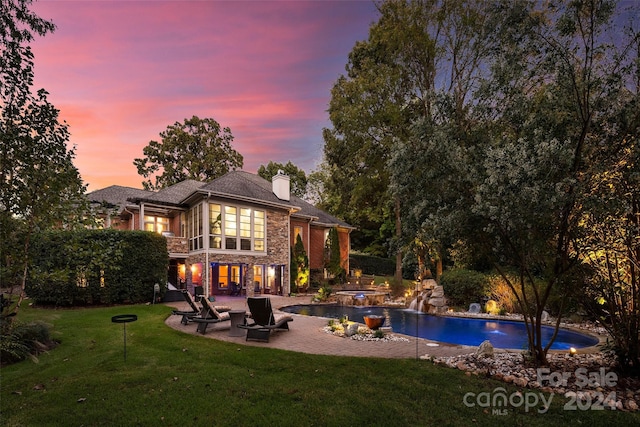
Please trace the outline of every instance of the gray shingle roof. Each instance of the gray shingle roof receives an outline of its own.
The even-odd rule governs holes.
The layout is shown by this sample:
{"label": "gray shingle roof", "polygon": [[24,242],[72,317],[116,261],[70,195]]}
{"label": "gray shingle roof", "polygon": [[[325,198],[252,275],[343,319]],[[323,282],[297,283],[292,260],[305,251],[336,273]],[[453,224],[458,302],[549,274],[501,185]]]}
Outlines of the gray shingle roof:
{"label": "gray shingle roof", "polygon": [[354,227],[343,221],[319,209],[305,201],[297,197],[292,195],[291,198],[294,203],[302,209],[293,216],[301,215],[315,218],[313,222],[318,223],[325,225],[332,226],[338,226],[348,228],[354,228]]}
{"label": "gray shingle roof", "polygon": [[189,195],[193,193],[206,184],[204,182],[193,180],[186,180],[161,190],[144,199],[146,200],[174,204],[179,204]]}
{"label": "gray shingle roof", "polygon": [[179,206],[197,194],[210,194],[231,199],[250,201],[295,210],[295,216],[311,218],[313,222],[329,226],[337,225],[342,227],[353,228],[348,224],[321,210],[301,199],[292,195],[289,201],[281,200],[273,194],[272,183],[257,175],[242,171],[232,171],[208,183],[192,180],[187,180],[156,192],[115,185],[91,192],[86,195],[92,203],[107,203],[112,206],[116,206],[121,210],[128,206],[134,205],[139,201]]}
{"label": "gray shingle roof", "polygon": [[132,203],[127,200],[131,198],[141,198],[148,197],[154,194],[153,192],[135,188],[113,185],[108,187],[90,192],[86,195],[90,202],[107,204],[114,207],[116,206],[121,209],[128,205],[132,205]]}
{"label": "gray shingle roof", "polygon": [[227,196],[231,198],[238,197],[265,202],[272,204],[295,207],[292,203],[282,200],[276,197],[272,190],[272,184],[268,181],[256,175],[242,171],[232,171],[212,181],[200,188],[201,192],[210,192],[213,194]]}
{"label": "gray shingle roof", "polygon": [[200,188],[200,191],[210,191],[216,194],[226,194],[230,197],[239,196],[249,199],[277,204],[297,209],[297,211],[295,215],[314,218],[316,222],[326,225],[335,225],[343,227],[352,228],[349,224],[317,208],[305,201],[295,196],[291,195],[290,200],[286,201],[278,199],[273,192],[272,183],[257,175],[242,171],[232,171],[214,180]]}

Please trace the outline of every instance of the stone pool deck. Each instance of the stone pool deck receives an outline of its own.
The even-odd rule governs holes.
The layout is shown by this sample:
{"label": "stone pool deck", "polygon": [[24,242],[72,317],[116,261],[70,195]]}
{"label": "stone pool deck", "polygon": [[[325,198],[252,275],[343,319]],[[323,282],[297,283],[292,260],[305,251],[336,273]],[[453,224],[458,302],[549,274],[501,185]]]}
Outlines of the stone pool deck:
{"label": "stone pool deck", "polygon": [[[302,315],[292,314],[293,322],[289,323],[290,331],[282,332],[273,332],[268,343],[246,341],[244,336],[238,337],[229,336],[230,322],[209,325],[205,335],[196,333],[196,324],[192,323],[185,325],[181,324],[181,316],[173,315],[167,318],[166,323],[169,327],[187,333],[211,339],[215,339],[245,345],[272,348],[312,354],[334,355],[356,357],[405,358],[414,358],[427,354],[436,357],[453,356],[466,354],[475,352],[476,347],[445,344],[440,343],[436,346],[426,345],[433,342],[428,340],[407,336],[408,342],[402,341],[359,341],[332,335],[325,332],[321,329],[327,325],[327,319]],[[279,308],[290,305],[303,304],[310,304],[311,296],[286,297],[269,296],[277,318]],[[215,305],[225,305],[230,306],[235,310],[245,310],[249,312],[245,297],[222,297],[216,297]],[[182,310],[187,310],[186,301],[166,304]]]}

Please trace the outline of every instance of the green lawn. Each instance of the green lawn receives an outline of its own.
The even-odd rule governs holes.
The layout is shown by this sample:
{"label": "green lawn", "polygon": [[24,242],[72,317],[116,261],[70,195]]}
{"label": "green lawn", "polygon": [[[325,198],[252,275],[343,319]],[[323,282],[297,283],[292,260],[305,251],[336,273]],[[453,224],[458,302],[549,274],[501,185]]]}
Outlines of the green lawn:
{"label": "green lawn", "polygon": [[[71,310],[23,309],[18,317],[24,321],[37,319],[53,325],[53,336],[61,342],[57,348],[39,357],[39,363],[27,361],[1,368],[0,425],[7,426],[289,426],[344,426],[515,425],[538,426],[572,425],[615,426],[640,425],[640,415],[611,411],[565,411],[560,396],[555,396],[550,410],[542,415],[537,412],[541,405],[526,412],[524,406],[507,408],[504,415],[492,414],[492,408],[464,405],[464,394],[490,392],[506,385],[489,379],[468,376],[458,371],[433,365],[424,361],[317,356],[257,347],[250,347],[184,334],[166,327],[163,321],[170,313],[168,306],[133,306]],[[123,357],[123,325],[111,323],[112,315],[136,313],[139,320],[127,325],[127,361]],[[505,387],[509,396],[517,389]]]}

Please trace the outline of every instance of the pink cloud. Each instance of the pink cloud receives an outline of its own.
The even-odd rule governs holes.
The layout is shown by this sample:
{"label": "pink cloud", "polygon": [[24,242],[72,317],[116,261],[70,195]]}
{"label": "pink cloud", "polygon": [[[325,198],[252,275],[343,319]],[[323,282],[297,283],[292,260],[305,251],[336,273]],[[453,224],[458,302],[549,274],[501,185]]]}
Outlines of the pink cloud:
{"label": "pink cloud", "polygon": [[344,70],[348,53],[356,42],[367,37],[369,24],[376,19],[375,5],[368,1],[196,1],[109,2],[39,1],[32,6],[41,17],[53,20],[57,27],[56,32],[33,42],[36,65],[36,86],[47,88],[50,98],[70,125],[71,143],[77,147],[76,164],[91,190],[114,184],[140,186],[141,179],[132,163],[134,158],[142,156],[142,148],[169,125],[194,115],[214,118],[224,127],[230,127],[235,138],[233,147],[245,157],[245,170],[253,172],[270,161],[286,162],[290,160],[309,173],[322,158],[322,127],[329,126],[326,112],[332,84]]}

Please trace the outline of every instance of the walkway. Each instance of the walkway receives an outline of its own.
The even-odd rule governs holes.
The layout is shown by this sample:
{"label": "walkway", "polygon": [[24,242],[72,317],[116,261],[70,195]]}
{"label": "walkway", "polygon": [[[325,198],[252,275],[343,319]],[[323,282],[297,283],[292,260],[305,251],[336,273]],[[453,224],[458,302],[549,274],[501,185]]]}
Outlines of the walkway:
{"label": "walkway", "polygon": [[[274,348],[312,354],[334,355],[358,357],[403,358],[414,358],[427,354],[434,356],[451,356],[475,352],[475,347],[452,345],[439,343],[439,346],[427,346],[431,341],[408,336],[409,342],[402,342],[358,341],[332,335],[325,332],[321,329],[327,325],[327,319],[301,315],[292,314],[294,321],[289,324],[290,331],[272,333],[268,343],[245,341],[244,337],[229,337],[229,322],[209,325],[205,335],[196,334],[196,324],[191,323],[187,325],[180,324],[181,316],[172,315],[166,320],[166,324],[174,329],[203,337],[245,345]],[[290,297],[270,296],[274,311],[284,306],[299,304],[308,304],[312,297]],[[243,309],[249,312],[245,297],[232,297],[218,296],[214,304],[230,306],[234,309]],[[167,303],[167,305],[187,311],[187,303]]]}

